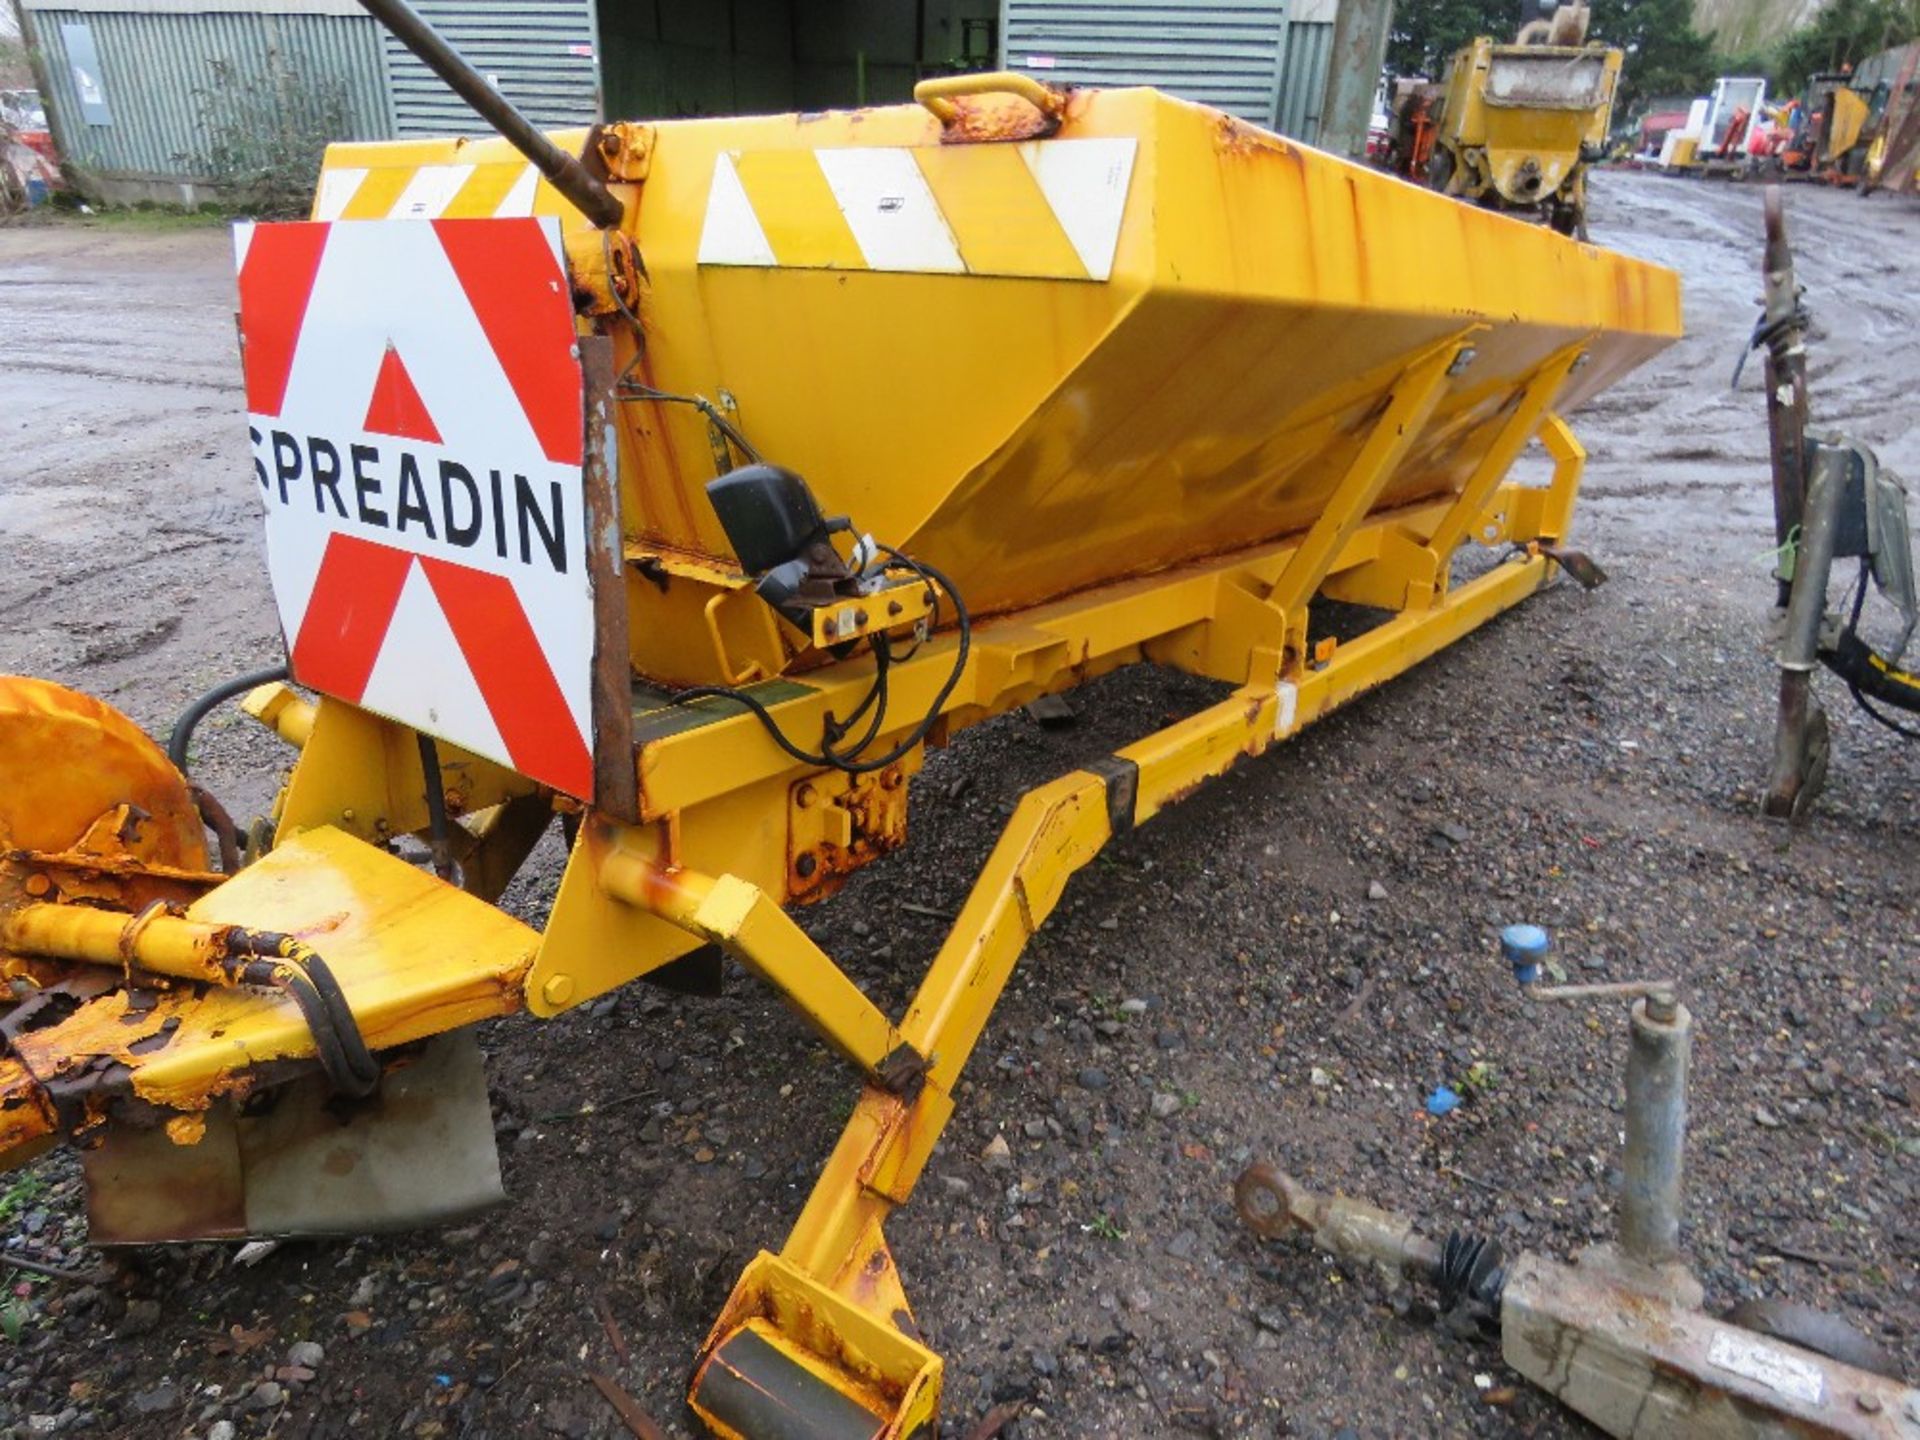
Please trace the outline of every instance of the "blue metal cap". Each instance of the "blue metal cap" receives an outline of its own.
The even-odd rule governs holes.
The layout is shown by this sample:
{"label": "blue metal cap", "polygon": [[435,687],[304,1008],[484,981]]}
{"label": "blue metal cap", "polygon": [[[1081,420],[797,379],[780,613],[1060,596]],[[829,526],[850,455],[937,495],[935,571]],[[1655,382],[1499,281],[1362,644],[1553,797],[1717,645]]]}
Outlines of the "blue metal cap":
{"label": "blue metal cap", "polygon": [[1550,939],[1546,930],[1536,924],[1511,924],[1503,929],[1500,936],[1502,952],[1512,967],[1516,981],[1523,986],[1536,983],[1540,977],[1542,963],[1550,950]]}

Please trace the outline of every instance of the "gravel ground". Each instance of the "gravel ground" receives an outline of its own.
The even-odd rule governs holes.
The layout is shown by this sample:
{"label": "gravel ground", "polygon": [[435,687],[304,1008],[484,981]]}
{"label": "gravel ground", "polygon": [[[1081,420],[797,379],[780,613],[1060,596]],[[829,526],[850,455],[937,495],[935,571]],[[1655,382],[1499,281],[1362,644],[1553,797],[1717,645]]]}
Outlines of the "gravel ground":
{"label": "gravel ground", "polygon": [[[1679,977],[1697,1017],[1688,1243],[1713,1307],[1770,1294],[1834,1309],[1920,1371],[1920,1079],[1915,1052],[1916,755],[1832,694],[1835,770],[1819,812],[1793,833],[1756,818],[1770,727],[1765,436],[1757,367],[1735,395],[1726,378],[1755,313],[1759,192],[1614,172],[1595,180],[1595,237],[1683,270],[1690,338],[1576,418],[1592,458],[1577,538],[1614,576],[1593,595],[1563,585],[1116,844],[1081,876],[1014,976],[918,1194],[888,1228],[920,1321],[947,1362],[949,1435],[999,1400],[1029,1402],[1009,1436],[1591,1434],[1502,1369],[1495,1348],[1444,1335],[1380,1287],[1297,1244],[1255,1242],[1231,1216],[1230,1183],[1249,1158],[1520,1248],[1563,1254],[1608,1232],[1621,1116],[1622,1012],[1522,1006],[1494,952],[1497,928],[1520,918],[1548,924],[1578,978]],[[688,1363],[743,1263],[789,1225],[854,1096],[850,1077],[763,989],[736,975],[723,999],[694,1001],[636,987],[551,1023],[509,1019],[485,1030],[511,1206],[458,1231],[283,1247],[252,1268],[212,1245],[120,1255],[98,1285],[19,1285],[0,1349],[0,1430],[156,1437],[613,1435],[623,1432],[584,1376],[611,1372],[677,1434]],[[0,669],[47,675],[103,695],[156,732],[205,684],[278,656],[238,413],[229,252],[220,232],[71,224],[0,232]],[[1207,701],[1208,688],[1176,676],[1124,673],[1077,694],[1078,724],[1054,731],[1011,716],[932,756],[916,793],[913,846],[802,918],[884,1006],[897,1010],[940,935],[920,909],[954,910],[1019,791]],[[1920,476],[1912,381],[1920,371],[1920,207],[1800,187],[1789,198],[1815,328],[1813,382],[1818,419],[1871,441],[1891,468]],[[58,1156],[0,1182],[0,1231],[14,1252],[90,1265],[74,1167]],[[198,771],[240,813],[264,807],[285,757],[243,721],[222,716],[202,731]],[[561,858],[550,843],[508,900],[538,922]],[[1422,1097],[1478,1078],[1458,1112],[1430,1120]],[[616,1359],[603,1310],[631,1351]]]}

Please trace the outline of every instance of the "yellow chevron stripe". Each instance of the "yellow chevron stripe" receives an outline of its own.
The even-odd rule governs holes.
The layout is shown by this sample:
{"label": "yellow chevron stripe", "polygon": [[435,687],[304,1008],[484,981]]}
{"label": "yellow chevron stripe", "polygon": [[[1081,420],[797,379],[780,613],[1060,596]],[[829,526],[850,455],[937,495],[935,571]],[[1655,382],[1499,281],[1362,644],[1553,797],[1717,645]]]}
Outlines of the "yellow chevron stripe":
{"label": "yellow chevron stripe", "polygon": [[543,176],[536,174],[537,181],[531,213],[537,216],[577,217],[578,213]]}
{"label": "yellow chevron stripe", "polygon": [[1013,274],[1076,279],[1088,279],[1087,271],[1020,153],[1011,145],[921,147],[912,152],[953,233],[969,273]]}
{"label": "yellow chevron stripe", "polygon": [[455,218],[490,218],[518,180],[522,166],[508,164],[494,165],[478,165],[471,176],[444,209],[443,216]]}
{"label": "yellow chevron stripe", "polygon": [[863,270],[869,267],[812,150],[771,150],[739,154],[736,164],[742,185],[780,266]]}
{"label": "yellow chevron stripe", "polygon": [[716,157],[697,250],[702,266],[852,269],[1104,281],[1112,274],[1137,145],[1129,138],[1093,138],[1004,144],[917,146],[861,146],[729,151]]}
{"label": "yellow chevron stripe", "polygon": [[417,166],[398,167],[370,169],[339,217],[346,220],[384,219],[414,176]]}

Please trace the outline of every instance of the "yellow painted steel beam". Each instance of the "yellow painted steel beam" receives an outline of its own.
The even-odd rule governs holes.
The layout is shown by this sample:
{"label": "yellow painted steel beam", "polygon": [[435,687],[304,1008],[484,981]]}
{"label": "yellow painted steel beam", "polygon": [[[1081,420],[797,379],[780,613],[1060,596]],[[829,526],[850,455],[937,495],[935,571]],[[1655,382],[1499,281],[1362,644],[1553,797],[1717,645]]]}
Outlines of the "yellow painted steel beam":
{"label": "yellow painted steel beam", "polygon": [[898,1325],[906,1304],[882,1229],[887,1215],[908,1199],[952,1111],[952,1090],[1027,942],[1056,906],[1070,877],[1094,858],[1114,834],[1142,822],[1232,765],[1423,659],[1534,591],[1552,573],[1552,562],[1537,555],[1498,568],[1451,593],[1430,609],[1411,610],[1339,650],[1332,661],[1299,682],[1245,687],[1224,702],[1122,749],[1111,760],[1040,787],[1022,798],[900,1025],[901,1036],[932,1060],[924,1090],[906,1098],[869,1083],[778,1257],[764,1253],[750,1265],[704,1349],[692,1399],[702,1415],[708,1374],[745,1330],[787,1352],[810,1374],[884,1416],[891,1396],[919,1414],[939,1385],[939,1360],[909,1337],[889,1368],[868,1363],[841,1378],[847,1334],[857,1323]]}
{"label": "yellow painted steel beam", "polygon": [[1433,655],[1537,591],[1558,567],[1542,555],[1502,565],[1451,592],[1443,603],[1426,612],[1407,612],[1354,640],[1342,643],[1333,662],[1300,678],[1294,700],[1296,711],[1291,730],[1297,730]]}
{"label": "yellow painted steel beam", "polygon": [[[1426,542],[1442,568],[1479,517],[1496,487],[1500,484],[1525,446],[1540,432],[1543,419],[1568,376],[1586,352],[1585,340],[1562,349],[1533,373],[1495,437],[1487,447],[1455,501]],[[1434,576],[1436,591],[1444,587],[1444,572]]]}
{"label": "yellow painted steel beam", "polygon": [[[278,805],[276,844],[306,830],[333,827],[381,846],[399,835],[424,832],[430,821],[417,734],[413,730],[324,694],[308,716],[298,716],[289,704],[276,717],[305,732],[300,759]],[[481,811],[540,788],[533,781],[443,741],[438,745],[443,791],[451,816]],[[263,709],[271,709],[275,699],[269,695]]]}
{"label": "yellow painted steel beam", "polygon": [[[1179,664],[1177,635],[1230,619],[1235,597],[1222,594],[1239,577],[1262,598],[1299,547],[1291,540],[1233,553],[1152,576],[1130,578],[1004,619],[989,619],[975,626],[972,659],[947,705],[955,728],[991,717],[1041,694],[1145,657],[1145,646],[1164,639],[1170,643],[1152,657]],[[757,782],[792,773],[795,764],[744,710],[726,709],[710,722],[650,735],[650,721],[668,713],[665,709],[639,715],[642,816],[649,820],[684,812]],[[872,664],[863,658],[795,676],[792,693],[773,707],[784,728],[797,736],[817,736],[827,713],[846,714],[871,684]],[[890,708],[905,729],[923,714],[951,667],[955,637],[948,633],[930,640],[911,661],[896,662],[890,671]],[[1439,523],[1450,501],[1438,499],[1377,512],[1346,536],[1330,566],[1333,573],[1369,562],[1380,553],[1376,529],[1401,528],[1426,533]],[[1248,630],[1265,623],[1247,611]],[[1224,655],[1238,636],[1218,642]]]}
{"label": "yellow painted steel beam", "polygon": [[1537,526],[1537,537],[1544,542],[1563,542],[1568,533],[1587,457],[1586,450],[1564,418],[1556,414],[1549,417],[1540,433],[1542,443],[1554,465],[1554,476],[1547,503]]}
{"label": "yellow painted steel beam", "polygon": [[601,864],[599,875],[602,890],[623,902],[652,913],[703,940],[721,946],[769,984],[845,1058],[891,1089],[917,1080],[921,1070],[916,1057],[904,1052],[901,1033],[787,914],[759,888],[733,875],[710,876],[682,868],[660,866],[633,852],[615,848]]}
{"label": "yellow painted steel beam", "polygon": [[135,966],[161,975],[218,984],[232,983],[225,945],[226,929],[167,914],[157,903],[134,915],[84,905],[29,903],[0,916],[0,949],[129,969]]}
{"label": "yellow painted steel beam", "polygon": [[[612,899],[598,878],[610,848],[630,852],[657,866],[736,874],[774,897],[793,894],[782,844],[767,832],[769,814],[790,810],[791,793],[810,776],[772,743],[754,717],[707,701],[697,707],[644,710],[639,717],[642,785],[647,823],[637,827],[586,826],[556,898],[529,987],[529,1006],[540,1015],[555,1014],[669,962],[701,943],[698,936],[647,909]],[[1153,577],[1132,578],[1007,620],[989,620],[978,626],[968,669],[950,699],[946,725],[950,731],[1127,663],[1148,659],[1273,694],[1283,633],[1280,614],[1264,597],[1295,551],[1285,544],[1265,546]],[[809,673],[765,697],[787,732],[805,737],[828,711],[847,714],[871,682],[868,666],[850,662]],[[1363,573],[1410,544],[1403,536],[1433,532],[1452,503],[1444,498],[1371,516],[1344,544],[1334,567],[1335,579]],[[917,718],[951,665],[953,638],[940,637],[894,669],[893,699],[902,729]],[[1506,485],[1488,503],[1501,513],[1519,512],[1528,493]],[[1387,587],[1404,596],[1405,576]]]}
{"label": "yellow painted steel beam", "polygon": [[1464,334],[1433,350],[1407,368],[1393,386],[1389,398],[1267,598],[1289,618],[1300,611],[1325,580],[1338,554],[1362,525],[1420,434],[1444,391],[1449,373],[1468,350]]}
{"label": "yellow painted steel beam", "polygon": [[315,703],[307,699],[286,682],[276,681],[259,686],[248,692],[241,701],[243,711],[272,730],[297,749],[303,748],[311,735],[316,713]]}

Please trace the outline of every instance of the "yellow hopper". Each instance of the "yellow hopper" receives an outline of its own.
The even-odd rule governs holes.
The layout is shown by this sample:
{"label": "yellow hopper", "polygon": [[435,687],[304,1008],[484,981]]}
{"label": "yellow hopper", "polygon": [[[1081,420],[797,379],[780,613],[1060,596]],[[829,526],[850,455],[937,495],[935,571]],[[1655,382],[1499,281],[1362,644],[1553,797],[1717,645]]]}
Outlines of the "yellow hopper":
{"label": "yellow hopper", "polygon": [[[97,1234],[122,1240],[409,1223],[483,1203],[498,1188],[489,1136],[474,1138],[474,1065],[446,1048],[464,1025],[523,1007],[544,1016],[723,948],[785,997],[863,1076],[864,1093],[784,1247],[753,1260],[698,1358],[692,1403],[721,1434],[932,1434],[942,1365],[919,1337],[881,1225],[910,1194],[953,1108],[955,1084],[1027,939],[1106,841],[1532,594],[1558,571],[1584,455],[1562,416],[1679,335],[1678,283],[1668,271],[1473,210],[1149,90],[1060,95],[1013,75],[923,84],[914,107],[619,126],[555,137],[585,169],[523,142],[571,200],[503,140],[333,146],[309,224],[244,228],[236,239],[255,468],[294,683],[255,688],[246,707],[300,749],[265,842],[241,849],[216,807],[118,715],[40,681],[0,684],[0,761],[8,775],[60,774],[59,798],[15,788],[0,803],[0,946],[21,998],[0,1096],[0,1141],[16,1159],[60,1135],[89,1147]],[[1024,796],[905,1014],[882,1012],[786,914],[907,841],[912,780],[927,746],[1035,698],[1144,661],[1223,681],[1230,697]],[[572,850],[543,934],[489,904],[558,814]],[[449,1193],[424,1197],[391,1176],[431,1145],[458,1152]],[[1313,622],[1322,598],[1374,608],[1375,626],[1338,642]],[[1453,552],[1471,540],[1500,561],[1456,583]],[[1529,486],[1508,471],[1536,439],[1552,474]],[[434,873],[388,852],[410,835],[428,845]],[[199,817],[230,842],[211,874]]]}

